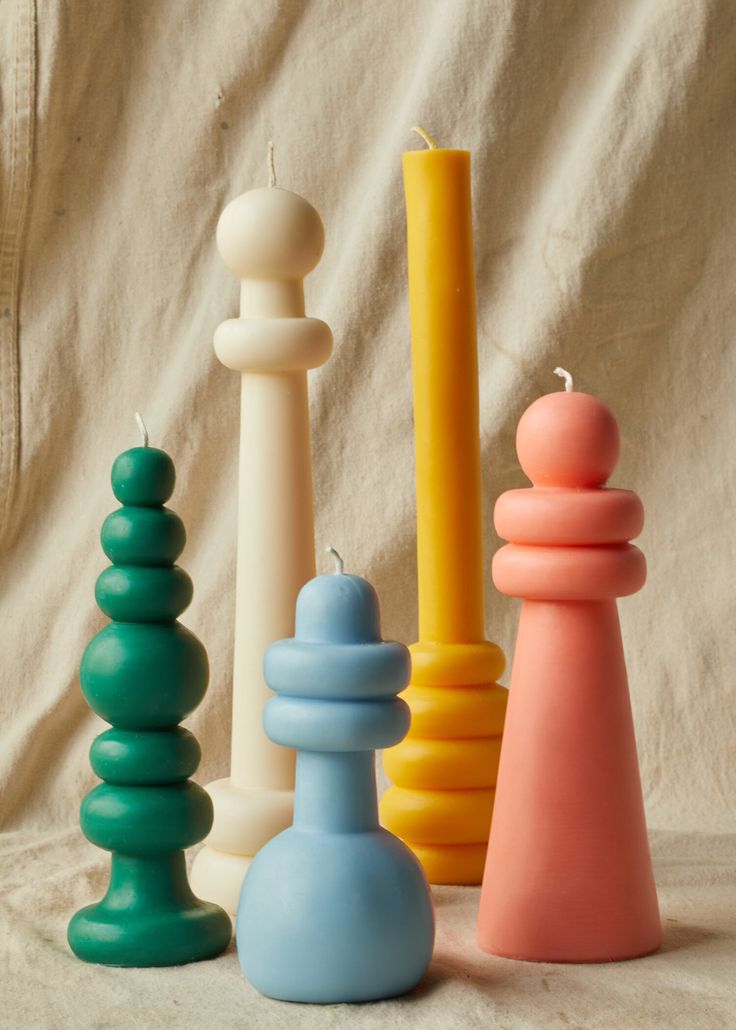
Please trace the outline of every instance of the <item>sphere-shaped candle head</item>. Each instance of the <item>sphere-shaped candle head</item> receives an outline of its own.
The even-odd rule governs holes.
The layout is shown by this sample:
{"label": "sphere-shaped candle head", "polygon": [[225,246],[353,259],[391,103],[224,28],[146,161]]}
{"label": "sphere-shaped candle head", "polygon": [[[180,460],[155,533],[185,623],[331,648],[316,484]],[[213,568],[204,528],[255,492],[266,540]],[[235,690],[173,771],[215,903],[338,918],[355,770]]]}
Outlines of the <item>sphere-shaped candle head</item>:
{"label": "sphere-shaped candle head", "polygon": [[304,198],[292,192],[276,187],[265,187],[246,192],[229,203],[220,216],[216,235],[218,249],[227,267],[240,279],[295,280],[303,279],[319,262],[324,246],[324,228],[319,214]]}
{"label": "sphere-shaped candle head", "polygon": [[342,573],[337,573],[315,577],[301,589],[297,600],[296,611],[295,638],[300,641],[326,643],[374,643],[380,641],[380,615],[378,598],[372,585],[363,578]]}
{"label": "sphere-shaped candle head", "polygon": [[591,395],[575,391],[549,393],[535,401],[524,413],[518,425],[516,440],[517,452],[523,471],[536,486],[591,487],[604,485],[617,464],[620,447],[619,430],[613,414],[601,401]]}
{"label": "sphere-shaped candle head", "polygon": [[175,468],[172,459],[161,449],[150,447],[136,447],[121,453],[114,461],[111,474],[112,488],[115,496],[123,505],[150,507],[163,505],[172,495],[175,483]]}

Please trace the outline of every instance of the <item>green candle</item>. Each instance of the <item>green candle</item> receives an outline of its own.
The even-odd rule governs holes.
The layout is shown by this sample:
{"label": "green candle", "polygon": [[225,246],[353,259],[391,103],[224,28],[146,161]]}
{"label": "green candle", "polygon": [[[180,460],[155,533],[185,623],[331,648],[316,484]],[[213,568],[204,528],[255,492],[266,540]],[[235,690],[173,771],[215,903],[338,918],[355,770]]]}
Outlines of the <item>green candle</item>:
{"label": "green candle", "polygon": [[83,960],[117,966],[167,966],[212,957],[227,947],[231,933],[230,917],[218,906],[198,900],[189,888],[183,850],[204,838],[212,826],[212,804],[207,793],[188,779],[199,765],[200,748],[193,734],[177,725],[202,701],[208,681],[208,662],[203,644],[176,619],[190,603],[193,586],[187,573],[174,564],[187,539],[182,521],[164,505],[174,490],[175,469],[167,453],[149,446],[144,426],[144,446],[127,450],[114,461],[111,488],[123,506],[106,518],[101,535],[103,549],[113,564],[102,572],[96,584],[97,604],[112,621],[88,644],[81,662],[81,686],[89,706],[113,727],[95,739],[90,750],[91,767],[103,781],[81,803],[81,827],[91,842],[112,852],[110,884],[104,899],[76,913],[68,927],[70,948]]}

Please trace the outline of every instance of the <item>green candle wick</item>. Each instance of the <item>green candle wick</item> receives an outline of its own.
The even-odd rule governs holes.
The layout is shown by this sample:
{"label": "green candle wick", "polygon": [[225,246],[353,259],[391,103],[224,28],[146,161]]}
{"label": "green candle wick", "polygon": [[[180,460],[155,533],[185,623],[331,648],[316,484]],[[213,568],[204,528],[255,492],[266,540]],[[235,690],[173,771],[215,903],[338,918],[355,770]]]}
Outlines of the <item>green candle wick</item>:
{"label": "green candle wick", "polygon": [[146,449],[149,445],[149,436],[147,428],[140,413],[136,411],[135,418],[142,437],[143,445]]}

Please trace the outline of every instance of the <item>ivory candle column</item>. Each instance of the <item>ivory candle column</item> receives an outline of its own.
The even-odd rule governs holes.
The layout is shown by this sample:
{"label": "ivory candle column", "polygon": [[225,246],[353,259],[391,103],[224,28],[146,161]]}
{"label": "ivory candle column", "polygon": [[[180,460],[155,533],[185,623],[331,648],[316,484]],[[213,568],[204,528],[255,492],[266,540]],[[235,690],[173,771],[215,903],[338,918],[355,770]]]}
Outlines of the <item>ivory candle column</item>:
{"label": "ivory candle column", "polygon": [[215,811],[213,830],[193,866],[192,881],[199,896],[216,901],[234,915],[243,878],[252,856],[273,836],[292,823],[294,770],[294,753],[267,740],[262,725],[262,710],[271,693],[263,678],[263,654],[273,641],[293,635],[296,597],[303,584],[315,576],[310,433],[308,413],[307,371],[323,364],[332,352],[332,333],[323,321],[305,316],[303,278],[317,265],[323,251],[324,231],[320,216],[306,200],[274,185],[240,195],[225,208],[217,228],[217,247],[227,267],[241,279],[240,317],[223,322],[216,331],[214,345],[219,361],[242,374],[235,649],[234,655],[231,777],[208,785]]}
{"label": "ivory candle column", "polygon": [[493,801],[507,693],[494,683],[505,667],[502,651],[485,638],[477,345],[469,151],[436,149],[433,139],[420,132],[431,148],[403,154],[407,218],[409,287],[412,344],[416,456],[417,544],[420,641],[412,647],[412,681],[404,697],[412,710],[411,730],[404,741],[384,755],[384,768],[394,784],[382,798],[381,813],[385,825],[409,844],[419,858],[431,883],[476,884],[481,882]]}

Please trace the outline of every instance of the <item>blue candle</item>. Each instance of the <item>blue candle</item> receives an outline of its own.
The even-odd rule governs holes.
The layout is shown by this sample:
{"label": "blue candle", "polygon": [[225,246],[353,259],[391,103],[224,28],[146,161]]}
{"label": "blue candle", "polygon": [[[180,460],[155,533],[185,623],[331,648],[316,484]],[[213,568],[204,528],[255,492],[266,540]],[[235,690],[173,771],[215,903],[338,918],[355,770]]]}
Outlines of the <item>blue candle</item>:
{"label": "blue candle", "polygon": [[294,825],[267,844],[254,859],[244,882],[237,918],[238,950],[244,973],[259,992],[283,1000],[330,1003],[366,1001],[405,993],[421,979],[431,957],[434,935],[433,910],[426,879],[417,860],[403,843],[379,826],[373,751],[396,744],[408,732],[410,717],[407,705],[395,695],[409,684],[410,656],[403,644],[381,641],[378,597],[365,579],[343,573],[339,555],[337,573],[316,577],[304,586],[297,600],[295,637],[275,643],[267,651],[264,665],[266,682],[277,695],[265,706],[264,727],[271,741],[297,749]]}

